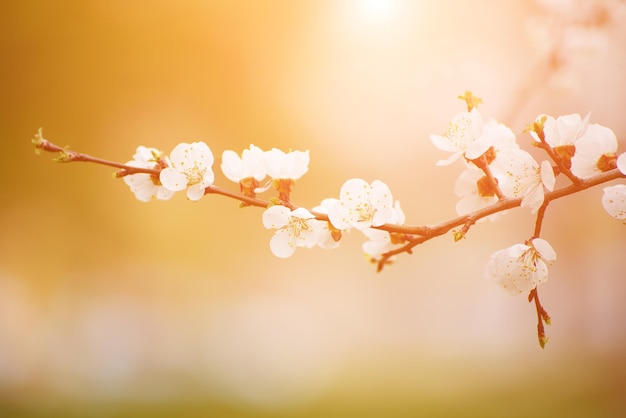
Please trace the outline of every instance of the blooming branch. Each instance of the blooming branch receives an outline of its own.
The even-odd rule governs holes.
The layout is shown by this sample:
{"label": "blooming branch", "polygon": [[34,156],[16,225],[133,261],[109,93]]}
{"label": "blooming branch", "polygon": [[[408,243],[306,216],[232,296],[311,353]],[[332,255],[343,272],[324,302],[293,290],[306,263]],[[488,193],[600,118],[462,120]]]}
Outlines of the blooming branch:
{"label": "blooming branch", "polygon": [[[550,318],[540,302],[537,287],[547,282],[549,264],[556,260],[556,253],[549,243],[540,236],[546,210],[553,201],[626,176],[626,154],[617,155],[617,140],[611,129],[587,122],[590,116],[567,115],[556,118],[541,114],[527,129],[535,145],[546,152],[548,159],[538,162],[526,151],[521,149],[513,132],[506,126],[492,119],[485,122],[477,107],[483,101],[469,92],[459,97],[466,102],[467,110],[453,117],[444,135],[430,135],[431,142],[441,150],[453,154],[436,165],[448,165],[458,161],[466,166],[453,189],[460,199],[456,207],[458,216],[433,225],[410,225],[388,186],[380,180],[368,181],[358,178],[348,179],[341,188],[338,198],[324,198],[319,206],[309,209],[294,204],[289,198],[297,180],[307,172],[310,161],[308,150],[284,152],[275,148],[266,152],[253,145],[240,155],[229,149],[222,153],[221,169],[225,178],[238,184],[238,191],[232,191],[215,184],[213,152],[205,142],[180,143],[167,155],[158,149],[139,146],[132,160],[124,164],[94,157],[58,146],[44,138],[40,129],[32,141],[38,154],[42,151],[58,153],[57,162],[89,162],[116,168],[115,177],[122,178],[139,201],[168,200],[177,192],[185,190],[188,200],[196,201],[209,194],[215,194],[239,201],[241,206],[263,207],[262,223],[265,228],[275,230],[270,242],[270,250],[280,258],[290,257],[298,247],[309,248],[317,246],[328,249],[337,247],[345,233],[353,229],[367,237],[362,249],[380,271],[402,253],[411,254],[416,246],[451,231],[454,241],[465,238],[475,224],[488,219],[495,221],[508,210],[518,207],[527,208],[536,216],[533,234],[527,239],[492,254],[484,274],[511,294],[528,293],[528,299],[535,302],[538,318],[538,336],[541,347],[548,341],[543,324],[550,324]],[[601,204],[615,219],[626,220],[626,184],[605,187]],[[571,183],[555,189],[555,179],[562,173]],[[276,193],[266,198],[258,197],[264,193]]]}

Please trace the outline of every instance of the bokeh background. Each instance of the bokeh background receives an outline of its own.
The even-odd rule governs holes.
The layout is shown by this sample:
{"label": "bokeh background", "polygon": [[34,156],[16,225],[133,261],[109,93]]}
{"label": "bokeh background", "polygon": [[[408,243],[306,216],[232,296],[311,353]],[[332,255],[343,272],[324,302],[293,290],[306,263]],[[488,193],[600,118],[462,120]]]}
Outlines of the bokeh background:
{"label": "bokeh background", "polygon": [[51,162],[52,154],[35,155],[30,140],[41,125],[48,140],[95,156],[126,162],[140,144],[170,151],[178,142],[206,141],[216,156],[216,184],[236,189],[218,170],[221,151],[249,147],[311,150],[310,170],[298,183],[292,200],[310,208],[326,197],[336,197],[343,182],[350,177],[385,180],[403,207],[411,224],[433,224],[455,216],[453,183],[463,167],[434,167],[443,154],[432,146],[427,135],[444,132],[451,117],[465,107],[456,97],[468,89],[484,99],[482,114],[508,124],[527,146],[531,139],[521,131],[540,114],[591,113],[591,121],[613,128],[623,147],[626,134],[626,27],[623,1],[373,0],[301,1],[49,1],[19,0],[0,4],[2,187],[0,210],[0,417],[290,416],[517,416],[618,417],[626,407],[626,229],[602,210],[600,187],[552,203],[546,215],[543,234],[559,254],[540,296],[553,319],[545,351],[537,345],[535,308],[522,297],[512,297],[482,278],[488,255],[532,235],[533,218],[523,210],[510,211],[500,222],[477,224],[461,243],[446,236],[426,243],[379,274],[362,256],[360,233],[349,234],[335,251],[300,249],[286,261],[272,256],[268,244],[272,233],[261,226],[261,211],[219,196],[209,196],[194,205],[179,194],[169,202],[140,203],[108,167],[78,163],[66,165]]}

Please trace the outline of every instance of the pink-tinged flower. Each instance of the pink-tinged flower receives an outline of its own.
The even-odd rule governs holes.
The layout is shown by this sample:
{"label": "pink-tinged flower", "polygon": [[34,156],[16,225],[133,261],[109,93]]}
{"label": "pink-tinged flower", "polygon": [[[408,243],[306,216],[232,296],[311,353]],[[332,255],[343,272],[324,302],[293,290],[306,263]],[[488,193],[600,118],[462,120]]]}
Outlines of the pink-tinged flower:
{"label": "pink-tinged flower", "polygon": [[393,215],[393,197],[387,185],[379,180],[374,180],[371,185],[364,180],[356,178],[345,182],[341,189],[339,202],[331,208],[328,215],[331,223],[336,228],[340,230],[345,230],[354,227],[360,230],[366,229],[372,226],[379,226],[389,221]]}
{"label": "pink-tinged flower", "polygon": [[616,167],[616,153],[618,146],[617,138],[612,130],[606,127],[596,124],[588,125],[587,131],[576,143],[576,149],[572,161],[571,171],[575,175],[581,178],[589,178],[602,172],[610,170]]}
{"label": "pink-tinged flower", "polygon": [[203,142],[195,142],[190,144],[186,143],[178,144],[171,153],[169,159],[169,166],[163,169],[160,174],[160,180],[164,187],[172,191],[178,191],[187,188],[187,195],[188,199],[196,201],[200,199],[204,194],[206,188],[213,184],[214,178],[214,174],[212,170],[214,159],[213,155],[208,145]]}
{"label": "pink-tinged flower", "polygon": [[263,214],[263,224],[266,229],[277,229],[270,241],[270,249],[277,257],[284,258],[290,257],[294,253],[296,248],[301,247],[311,248],[319,242],[322,231],[324,227],[324,222],[317,220],[314,215],[304,208],[300,208],[293,210],[281,205],[277,205],[267,208]]}
{"label": "pink-tinged flower", "polygon": [[626,185],[622,184],[605,187],[603,190],[602,204],[606,211],[613,217],[620,220],[626,219]]}
{"label": "pink-tinged flower", "polygon": [[485,274],[487,278],[493,281],[511,294],[516,295],[529,292],[537,286],[546,282],[548,278],[548,264],[556,260],[556,253],[548,242],[540,238],[535,238],[528,244],[516,244],[510,247],[496,252],[490,257],[485,270]]}
{"label": "pink-tinged flower", "polygon": [[[162,186],[158,176],[147,173],[137,173],[124,176],[123,179],[138,200],[148,203],[154,195],[159,200],[168,200],[174,195],[174,191],[169,190]],[[139,168],[154,169],[159,167],[159,162],[163,153],[158,149],[139,146],[131,161],[127,162],[126,165]]]}

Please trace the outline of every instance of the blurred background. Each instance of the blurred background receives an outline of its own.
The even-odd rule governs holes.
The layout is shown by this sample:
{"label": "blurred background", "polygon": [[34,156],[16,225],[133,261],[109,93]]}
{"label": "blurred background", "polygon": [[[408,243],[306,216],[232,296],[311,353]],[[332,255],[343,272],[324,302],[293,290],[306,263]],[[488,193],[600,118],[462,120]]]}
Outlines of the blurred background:
{"label": "blurred background", "polygon": [[310,150],[311,166],[292,194],[294,202],[311,208],[327,197],[336,197],[345,179],[356,177],[387,182],[412,225],[434,224],[455,216],[453,184],[463,167],[435,167],[435,162],[445,156],[429,142],[429,133],[444,133],[449,120],[465,106],[456,97],[469,89],[484,100],[480,113],[509,125],[526,147],[531,139],[521,131],[540,114],[591,113],[591,122],[611,127],[625,147],[626,59],[625,2],[620,0],[462,1],[339,0],[335,1],[18,1],[0,4],[2,185],[0,209],[0,413],[1,417],[290,416],[516,416],[618,417],[626,406],[626,258],[626,229],[602,210],[600,187],[552,203],[545,217],[543,234],[559,255],[539,296],[553,319],[545,351],[537,345],[535,308],[523,297],[512,297],[482,277],[489,254],[530,237],[535,220],[524,210],[513,210],[497,223],[480,223],[458,244],[447,236],[427,242],[380,273],[363,258],[360,233],[348,234],[338,250],[300,249],[288,260],[273,257],[259,208],[239,209],[236,201],[213,195],[192,204],[180,193],[170,201],[139,202],[110,168],[88,164],[55,164],[51,154],[35,155],[30,140],[42,125],[46,139],[91,155],[122,162],[130,160],[139,144],[169,151],[180,142],[207,141],[216,156],[216,184],[237,190],[218,170],[221,152],[249,147]]}

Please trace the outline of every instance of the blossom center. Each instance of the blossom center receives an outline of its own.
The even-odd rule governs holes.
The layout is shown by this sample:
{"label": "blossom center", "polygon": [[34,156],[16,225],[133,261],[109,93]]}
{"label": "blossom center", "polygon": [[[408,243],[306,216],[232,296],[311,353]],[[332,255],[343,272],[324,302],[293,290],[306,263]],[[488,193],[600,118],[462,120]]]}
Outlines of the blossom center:
{"label": "blossom center", "polygon": [[536,272],[537,268],[537,260],[539,256],[536,250],[531,247],[526,250],[519,256],[518,260],[522,267],[523,271],[527,271],[530,273]]}
{"label": "blossom center", "polygon": [[365,222],[369,221],[373,219],[376,212],[376,209],[368,202],[360,202],[356,207],[353,212],[358,218],[358,222]]}
{"label": "blossom center", "polygon": [[288,230],[291,235],[296,237],[296,238],[300,237],[301,233],[310,229],[306,219],[301,218],[293,216],[289,220],[288,224],[283,228]]}
{"label": "blossom center", "polygon": [[188,185],[193,185],[201,183],[203,180],[206,169],[201,169],[196,161],[194,162],[194,166],[191,168],[183,171],[183,173],[186,177],[188,181]]}

